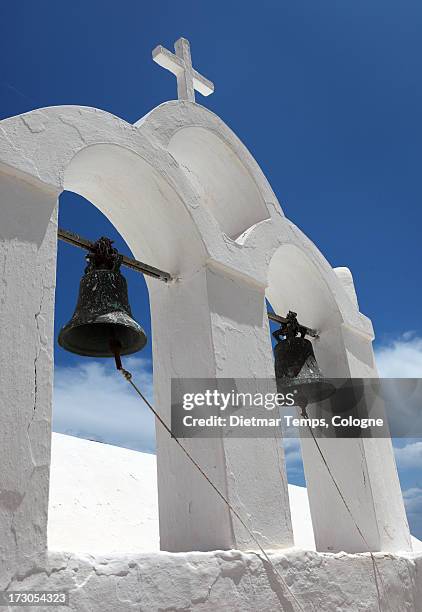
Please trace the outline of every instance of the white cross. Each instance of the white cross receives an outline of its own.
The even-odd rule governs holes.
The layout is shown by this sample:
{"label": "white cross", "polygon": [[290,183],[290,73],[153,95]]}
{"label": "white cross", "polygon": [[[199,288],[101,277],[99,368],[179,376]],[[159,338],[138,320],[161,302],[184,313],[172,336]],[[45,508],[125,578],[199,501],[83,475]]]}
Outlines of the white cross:
{"label": "white cross", "polygon": [[214,92],[214,84],[192,68],[190,45],[188,40],[184,38],[180,38],[174,43],[175,55],[159,44],[153,51],[152,56],[153,60],[161,66],[177,76],[178,99],[195,102],[195,89],[206,97]]}

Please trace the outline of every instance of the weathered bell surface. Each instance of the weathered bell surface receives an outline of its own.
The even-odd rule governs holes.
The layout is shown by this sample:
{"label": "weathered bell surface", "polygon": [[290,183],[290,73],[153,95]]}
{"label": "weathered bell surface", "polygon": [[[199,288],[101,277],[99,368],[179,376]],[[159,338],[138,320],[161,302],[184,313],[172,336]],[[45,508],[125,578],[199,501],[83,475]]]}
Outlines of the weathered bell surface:
{"label": "weathered bell surface", "polygon": [[332,394],[332,385],[324,383],[321,371],[318,367],[311,342],[305,338],[306,328],[301,327],[297,321],[296,313],[290,311],[286,317],[287,321],[281,325],[280,329],[272,334],[278,341],[274,348],[275,362],[275,372],[278,391],[283,393],[294,388],[296,393],[302,397],[302,404],[322,401]]}
{"label": "weathered bell surface", "polygon": [[111,246],[112,242],[106,238],[101,238],[95,244],[92,251],[87,257],[88,265],[81,280],[77,305],[74,314],[68,324],[61,329],[58,340],[60,346],[69,351],[80,355],[94,357],[114,357],[116,345],[121,355],[126,355],[139,351],[145,346],[147,339],[145,332],[139,324],[133,319],[128,299],[128,293],[126,280],[120,271],[122,256]]}
{"label": "weathered bell surface", "polygon": [[290,379],[305,380],[323,378],[316,361],[311,342],[303,337],[297,337],[290,340],[280,340],[274,348],[276,377],[282,379],[286,378]]}

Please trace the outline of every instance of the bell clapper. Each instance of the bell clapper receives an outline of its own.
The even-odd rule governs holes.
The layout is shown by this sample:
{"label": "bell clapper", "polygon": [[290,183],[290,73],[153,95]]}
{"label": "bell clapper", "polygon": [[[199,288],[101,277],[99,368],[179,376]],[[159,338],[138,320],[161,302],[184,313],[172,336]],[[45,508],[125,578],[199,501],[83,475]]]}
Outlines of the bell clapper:
{"label": "bell clapper", "polygon": [[114,356],[116,367],[117,370],[122,373],[122,374],[126,380],[131,381],[132,375],[130,372],[123,368],[121,358],[121,345],[119,341],[112,337],[109,342],[111,350]]}
{"label": "bell clapper", "polygon": [[121,370],[123,369],[121,359],[121,343],[117,340],[115,338],[111,338],[109,342],[110,346],[110,348],[114,356],[116,367],[117,370]]}

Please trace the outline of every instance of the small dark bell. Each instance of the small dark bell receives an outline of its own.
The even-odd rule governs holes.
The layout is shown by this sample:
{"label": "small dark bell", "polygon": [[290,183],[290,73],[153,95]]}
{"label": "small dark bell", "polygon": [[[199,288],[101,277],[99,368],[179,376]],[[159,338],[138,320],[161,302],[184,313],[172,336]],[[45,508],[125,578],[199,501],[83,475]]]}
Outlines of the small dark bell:
{"label": "small dark bell", "polygon": [[298,404],[304,407],[309,403],[323,400],[331,395],[333,388],[331,384],[325,383],[314,354],[312,343],[304,337],[306,328],[301,327],[297,321],[296,314],[290,311],[286,317],[287,321],[281,325],[280,329],[272,334],[278,341],[274,348],[275,362],[275,369],[277,388],[280,393],[284,393],[288,390],[294,389],[299,400]]}
{"label": "small dark bell", "polygon": [[301,337],[296,337],[289,340],[288,339],[280,340],[274,348],[276,378],[284,379],[284,378],[301,380],[318,379],[322,378],[322,374],[316,361],[311,341]]}
{"label": "small dark bell", "polygon": [[134,353],[142,349],[147,341],[146,334],[140,325],[133,319],[128,299],[128,293],[126,280],[120,271],[122,256],[111,246],[112,242],[106,238],[101,238],[94,246],[91,253],[87,256],[88,264],[80,283],[79,296],[75,311],[69,323],[61,329],[58,340],[60,346],[69,351],[80,355],[94,357],[113,357],[117,346],[119,354],[126,355]]}

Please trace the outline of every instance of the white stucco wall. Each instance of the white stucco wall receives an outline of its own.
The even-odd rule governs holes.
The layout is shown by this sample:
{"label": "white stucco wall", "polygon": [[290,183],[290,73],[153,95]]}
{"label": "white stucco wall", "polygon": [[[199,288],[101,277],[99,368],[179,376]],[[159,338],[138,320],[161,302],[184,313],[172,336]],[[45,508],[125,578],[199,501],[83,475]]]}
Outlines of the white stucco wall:
{"label": "white stucco wall", "polygon": [[[314,348],[325,375],[373,375],[372,324],[358,309],[345,276],[336,274],[312,242],[285,217],[259,166],[239,140],[219,118],[193,102],[163,103],[133,127],[106,112],[82,107],[53,107],[5,120],[0,124],[0,196],[0,227],[3,292],[0,355],[0,371],[8,392],[2,396],[0,461],[2,466],[0,507],[2,536],[0,547],[0,586],[71,584],[77,588],[76,609],[129,609],[139,598],[150,603],[145,609],[206,609],[233,598],[233,584],[242,584],[234,601],[239,610],[281,606],[290,609],[270,572],[255,555],[237,552],[147,556],[106,560],[46,555],[52,368],[52,335],[57,195],[64,189],[74,190],[96,204],[119,230],[136,257],[170,272],[176,279],[166,285],[148,279],[153,328],[155,404],[164,416],[168,417],[170,378],[183,376],[274,377],[264,295],[280,313],[294,307],[303,322],[321,332]],[[333,446],[328,458],[349,501],[359,499],[349,516],[312,448],[302,445],[314,531],[318,550],[367,550],[367,544],[357,541],[354,522],[364,523],[369,548],[393,552],[410,548],[410,539],[390,442],[371,440],[372,444],[351,444],[344,456],[344,446]],[[292,545],[292,532],[284,461],[274,440],[221,443],[211,440],[188,446],[270,550]],[[157,434],[161,545],[166,550],[252,549],[251,542],[226,509],[181,456],[173,442],[159,429]],[[366,592],[360,600],[375,605],[375,586],[367,580],[372,561],[366,556],[304,554],[295,552],[273,557],[292,584],[309,599],[317,596],[327,609],[353,601],[353,593]],[[410,610],[419,588],[416,578],[417,559],[381,554],[378,561],[387,588],[384,598]],[[363,466],[364,477],[349,479],[351,467]],[[336,592],[328,592],[327,583],[336,583]],[[219,587],[213,600],[213,581]],[[218,183],[211,172],[222,174]]]}
{"label": "white stucco wall", "polygon": [[[9,589],[68,589],[70,594],[70,610],[97,612],[136,610],[151,612],[170,610],[253,612],[257,610],[295,612],[300,610],[258,555],[237,551],[216,551],[212,553],[158,553],[158,509],[156,490],[155,456],[53,433],[49,528],[49,558],[47,564],[22,566],[21,571],[10,585]],[[296,547],[270,556],[306,612],[363,611],[379,611],[373,564],[369,555],[323,554],[314,552],[313,536],[305,488],[289,486]],[[422,555],[389,555],[377,553],[374,558],[377,567],[381,610],[419,612],[422,608],[421,589],[418,573],[422,568]]]}
{"label": "white stucco wall", "polygon": [[17,177],[0,171],[0,315],[2,323],[0,329],[0,583],[19,565],[22,559],[43,552],[46,546],[47,510],[50,458],[50,439],[53,356],[52,352],[57,231],[57,193],[37,186],[26,177]]}
{"label": "white stucco wall", "polygon": [[[12,590],[47,589],[68,590],[70,598],[70,610],[77,612],[127,612],[135,610],[142,612],[184,611],[201,612],[254,612],[258,611],[269,612],[375,612],[387,610],[393,612],[422,612],[422,594],[420,576],[422,569],[422,556],[412,555],[403,556],[383,553],[350,555],[343,553],[334,554],[288,549],[270,555],[273,564],[289,586],[290,592],[277,581],[272,570],[257,554],[238,551],[217,551],[205,553],[151,553],[124,555],[83,555],[60,553],[50,553],[47,563],[23,565],[20,573],[7,587]],[[52,607],[36,607],[35,612],[60,612],[64,608]],[[374,562],[376,566],[379,594],[374,576]],[[29,608],[19,607],[13,610],[24,612]]]}

